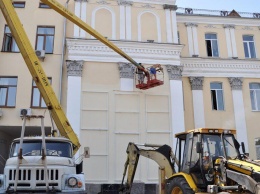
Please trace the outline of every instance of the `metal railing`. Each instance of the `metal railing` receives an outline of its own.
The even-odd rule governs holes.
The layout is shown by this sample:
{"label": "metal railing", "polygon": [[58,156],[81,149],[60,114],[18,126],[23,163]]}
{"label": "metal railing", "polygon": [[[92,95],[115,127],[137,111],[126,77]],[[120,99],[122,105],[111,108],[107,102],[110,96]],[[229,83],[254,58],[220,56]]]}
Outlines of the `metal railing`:
{"label": "metal railing", "polygon": [[[214,10],[200,9],[188,8],[178,7],[177,11],[176,12],[177,14],[192,15],[200,15],[215,16],[226,17],[231,15],[232,17],[232,11],[222,10]],[[259,13],[241,12],[236,12],[240,17],[245,18],[259,18],[260,20],[260,11]]]}

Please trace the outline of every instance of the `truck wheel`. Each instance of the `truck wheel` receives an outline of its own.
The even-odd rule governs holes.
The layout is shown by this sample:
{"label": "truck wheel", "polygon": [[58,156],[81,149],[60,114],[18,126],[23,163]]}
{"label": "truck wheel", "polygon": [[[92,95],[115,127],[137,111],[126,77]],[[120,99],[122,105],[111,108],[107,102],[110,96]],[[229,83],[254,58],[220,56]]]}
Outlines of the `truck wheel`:
{"label": "truck wheel", "polygon": [[194,192],[190,187],[187,182],[183,177],[176,177],[175,179],[174,177],[170,183],[169,188],[169,194],[194,194]]}

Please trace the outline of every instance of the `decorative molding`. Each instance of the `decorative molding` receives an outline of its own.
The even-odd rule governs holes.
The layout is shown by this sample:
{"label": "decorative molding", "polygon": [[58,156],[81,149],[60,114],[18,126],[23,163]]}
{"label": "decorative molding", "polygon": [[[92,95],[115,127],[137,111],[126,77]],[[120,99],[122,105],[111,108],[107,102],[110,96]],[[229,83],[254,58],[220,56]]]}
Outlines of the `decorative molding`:
{"label": "decorative molding", "polygon": [[150,8],[154,8],[156,7],[149,5],[151,4],[148,4],[140,6],[143,8],[152,9]]}
{"label": "decorative molding", "polygon": [[70,76],[76,76],[81,77],[82,75],[83,65],[84,61],[80,61],[72,60],[74,61],[68,60],[66,60],[67,71],[67,75]]}
{"label": "decorative molding", "polygon": [[181,80],[182,78],[182,76],[183,66],[171,65],[166,65],[166,67],[169,77],[170,80]]}
{"label": "decorative molding", "polygon": [[204,77],[189,77],[190,82],[192,90],[203,90],[203,85]]}
{"label": "decorative molding", "polygon": [[223,28],[226,28],[235,29],[235,25],[231,24],[225,24],[224,23]]}
{"label": "decorative molding", "polygon": [[133,5],[133,1],[119,0],[118,1],[118,5],[132,6]]}
{"label": "decorative molding", "polygon": [[173,5],[165,4],[163,6],[164,9],[169,9],[175,11],[178,9],[177,5]]}
{"label": "decorative molding", "polygon": [[[132,57],[137,61],[141,63],[150,64],[154,64],[158,63],[163,65],[166,64],[180,65],[180,55],[183,45],[176,45],[164,43],[159,44],[155,43],[149,43],[130,41],[111,41],[127,54]],[[68,59],[71,60],[97,61],[98,62],[130,62],[124,58],[102,43],[100,41],[92,39],[66,39],[67,43],[68,55]]]}
{"label": "decorative molding", "polygon": [[183,72],[182,75],[186,77],[191,77],[189,76],[198,77],[202,76],[205,77],[218,77],[230,77],[230,75],[235,76],[233,77],[254,78],[260,78],[260,60],[256,59],[257,60],[251,60],[243,59],[245,60],[237,59],[218,59],[198,58],[181,58],[181,65],[184,66]]}
{"label": "decorative molding", "polygon": [[242,90],[243,80],[243,78],[239,77],[229,77],[228,79],[232,90]]}
{"label": "decorative molding", "polygon": [[88,2],[90,0],[73,0],[76,2]]}
{"label": "decorative molding", "polygon": [[120,72],[120,78],[127,78],[134,79],[134,73],[135,69],[133,65],[129,63],[118,63],[118,68]]}
{"label": "decorative molding", "polygon": [[176,1],[177,0],[133,0],[133,2],[140,3],[145,3],[156,4],[161,5],[166,4],[175,5]]}
{"label": "decorative molding", "polygon": [[196,23],[185,23],[185,26],[188,27],[198,27],[198,24]]}
{"label": "decorative molding", "polygon": [[243,30],[253,30],[253,28],[249,26],[246,26],[241,29]]}
{"label": "decorative molding", "polygon": [[203,27],[207,28],[211,28],[209,29],[215,28],[217,27],[211,24],[209,24]]}
{"label": "decorative molding", "polygon": [[109,3],[105,0],[97,0],[99,1],[95,1],[99,4],[106,5],[111,4]]}

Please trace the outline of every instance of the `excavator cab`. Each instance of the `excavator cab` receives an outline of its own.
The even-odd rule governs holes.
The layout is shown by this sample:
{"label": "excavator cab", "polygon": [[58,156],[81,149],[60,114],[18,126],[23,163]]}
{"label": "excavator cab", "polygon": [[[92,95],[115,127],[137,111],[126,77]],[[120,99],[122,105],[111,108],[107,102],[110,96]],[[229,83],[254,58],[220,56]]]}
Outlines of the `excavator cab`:
{"label": "excavator cab", "polygon": [[218,129],[200,129],[198,130],[194,130],[188,133],[175,134],[178,140],[178,145],[176,150],[179,154],[179,159],[181,163],[179,170],[181,172],[191,175],[192,178],[197,187],[198,188],[203,191],[207,191],[207,186],[216,184],[216,167],[218,164],[218,159],[220,158],[224,160],[233,159],[240,159],[241,161],[243,155],[240,154],[239,149],[240,146],[234,136],[235,130],[227,130],[223,131]]}
{"label": "excavator cab", "polygon": [[136,69],[136,74],[135,78],[136,88],[144,90],[158,86],[163,85],[164,83],[164,74],[162,66],[159,64],[155,64],[145,69],[137,68]]}

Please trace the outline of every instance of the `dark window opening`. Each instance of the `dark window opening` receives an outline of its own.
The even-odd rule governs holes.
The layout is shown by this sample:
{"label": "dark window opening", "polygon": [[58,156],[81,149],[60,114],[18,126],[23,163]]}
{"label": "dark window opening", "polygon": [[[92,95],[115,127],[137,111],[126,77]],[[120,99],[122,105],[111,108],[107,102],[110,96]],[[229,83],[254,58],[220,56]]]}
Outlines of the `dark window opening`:
{"label": "dark window opening", "polygon": [[47,5],[43,3],[39,3],[39,8],[42,8],[49,9],[51,8]]}
{"label": "dark window opening", "polygon": [[17,2],[15,1],[11,4],[13,4],[14,8],[25,8],[25,2]]}

